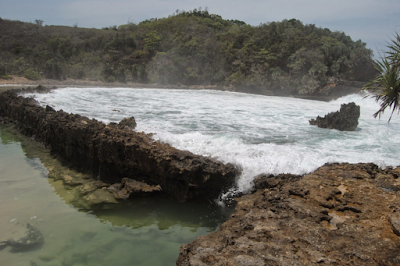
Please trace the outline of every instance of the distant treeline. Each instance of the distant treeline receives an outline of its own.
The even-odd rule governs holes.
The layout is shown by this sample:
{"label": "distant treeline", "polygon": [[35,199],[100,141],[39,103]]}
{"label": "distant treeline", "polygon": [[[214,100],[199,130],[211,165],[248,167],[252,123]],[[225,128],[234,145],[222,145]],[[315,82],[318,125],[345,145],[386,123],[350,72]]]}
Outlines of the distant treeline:
{"label": "distant treeline", "polygon": [[196,9],[188,12],[178,11],[167,18],[145,20],[138,24],[132,23],[100,29],[92,29],[62,26],[42,26],[43,21],[39,20],[34,23],[29,23],[0,19],[0,76],[7,79],[7,75],[23,75],[32,79],[48,78],[53,79],[64,79],[69,78],[127,82],[152,83],[176,85],[220,85],[262,90],[284,91],[294,94],[312,94],[323,88],[344,80],[368,81],[375,74],[372,62],[372,53],[361,40],[354,41],[342,32],[336,32],[317,27],[313,24],[304,25],[301,21],[294,19],[251,26],[240,20],[226,20],[205,10]]}

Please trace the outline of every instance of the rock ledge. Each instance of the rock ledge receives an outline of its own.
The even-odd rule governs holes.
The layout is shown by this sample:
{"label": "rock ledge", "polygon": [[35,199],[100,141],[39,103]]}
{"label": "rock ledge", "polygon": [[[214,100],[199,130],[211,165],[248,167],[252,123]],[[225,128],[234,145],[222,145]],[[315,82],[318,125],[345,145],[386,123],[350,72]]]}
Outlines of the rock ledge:
{"label": "rock ledge", "polygon": [[330,265],[400,265],[400,191],[400,183],[399,176],[400,168],[383,170],[372,164],[327,164],[310,174],[300,177],[280,175],[280,177],[266,176],[260,178],[256,192],[237,198],[236,213],[232,214],[229,220],[222,225],[218,231],[195,239],[192,243],[182,245],[177,262],[178,266],[199,265],[224,265],[228,266],[251,265],[315,265],[319,264]]}

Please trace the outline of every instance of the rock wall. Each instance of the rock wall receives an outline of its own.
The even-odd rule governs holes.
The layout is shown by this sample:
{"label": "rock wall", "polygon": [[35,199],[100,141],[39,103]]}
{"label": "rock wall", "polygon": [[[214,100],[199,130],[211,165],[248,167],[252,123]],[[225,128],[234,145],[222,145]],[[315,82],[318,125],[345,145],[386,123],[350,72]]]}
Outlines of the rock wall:
{"label": "rock wall", "polygon": [[222,225],[218,231],[198,238],[191,243],[182,245],[177,262],[178,266],[199,265],[224,265],[229,266],[250,265],[254,266],[265,265],[400,265],[400,168],[383,170],[372,164],[344,164],[327,164],[310,174],[300,177],[292,175],[262,176],[257,179],[255,192],[237,199],[236,213],[232,214],[229,220]]}
{"label": "rock wall", "polygon": [[167,144],[153,141],[150,135],[130,130],[136,124],[131,120],[128,127],[125,120],[121,125],[113,123],[106,125],[96,120],[78,115],[55,110],[48,106],[46,108],[40,107],[34,99],[18,96],[12,91],[7,91],[0,94],[0,116],[15,120],[21,132],[26,135],[32,137],[46,145],[49,149],[69,166],[81,171],[90,173],[96,178],[108,183],[121,183],[122,178],[129,178],[155,185],[160,185],[163,191],[172,195],[181,201],[199,197],[216,197],[223,190],[232,187],[239,170],[230,164],[224,164],[213,159],[195,155],[189,152],[176,149]]}

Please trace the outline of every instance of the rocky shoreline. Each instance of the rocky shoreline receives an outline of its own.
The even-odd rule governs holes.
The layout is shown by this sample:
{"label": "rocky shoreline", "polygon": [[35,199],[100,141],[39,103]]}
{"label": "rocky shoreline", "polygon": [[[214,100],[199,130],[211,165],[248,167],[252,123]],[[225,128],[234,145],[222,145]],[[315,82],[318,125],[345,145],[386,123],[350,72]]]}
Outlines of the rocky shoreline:
{"label": "rocky shoreline", "polygon": [[[0,116],[4,117],[2,122],[14,122],[22,134],[31,137],[45,145],[55,155],[67,165],[82,172],[91,174],[94,178],[108,184],[121,184],[123,178],[133,179],[154,186],[160,186],[161,190],[182,201],[199,197],[203,198],[214,199],[225,189],[232,187],[236,177],[240,171],[231,164],[224,164],[213,159],[178,150],[167,144],[152,140],[151,135],[134,131],[128,126],[122,122],[118,124],[114,123],[107,125],[99,121],[75,114],[69,114],[61,110],[57,112],[49,106],[42,108],[34,99],[17,96],[16,91],[7,91],[0,94]],[[46,88],[39,86],[35,89],[45,93]],[[126,188],[125,191],[138,192],[132,188]],[[117,185],[113,187],[116,193],[115,188],[123,188]],[[147,188],[146,185],[138,185]],[[124,198],[130,196],[125,194]]]}
{"label": "rocky shoreline", "polygon": [[177,263],[181,266],[198,265],[250,265],[254,266],[265,265],[400,265],[400,167],[382,170],[373,164],[343,164],[328,164],[307,175],[301,176],[288,175],[270,176],[260,176],[255,181],[257,189],[254,193],[237,198],[236,213],[215,232],[198,238],[191,243],[182,245]]}
{"label": "rocky shoreline", "polygon": [[[180,266],[199,265],[310,265],[400,265],[400,167],[382,169],[374,164],[354,164],[343,163],[324,165],[312,173],[301,176],[282,174],[277,176],[265,175],[256,176],[254,192],[236,198],[236,211],[216,232],[196,238],[192,243],[182,245],[176,264]],[[14,91],[0,93],[0,121],[15,123],[21,132],[43,143],[64,162],[103,181],[100,186],[113,194],[116,200],[129,198],[130,193],[141,195],[147,191],[155,192],[164,191],[182,201],[198,197],[215,197],[222,189],[231,187],[239,170],[232,165],[225,165],[216,161],[172,148],[168,145],[152,141],[150,135],[138,132],[132,132],[133,120],[129,120],[124,123],[105,125],[95,120],[61,111],[57,112],[50,107],[42,108],[32,99],[17,96]],[[92,191],[100,185],[95,184],[84,189]],[[138,185],[136,181],[146,181]],[[137,187],[143,188],[138,193]]]}

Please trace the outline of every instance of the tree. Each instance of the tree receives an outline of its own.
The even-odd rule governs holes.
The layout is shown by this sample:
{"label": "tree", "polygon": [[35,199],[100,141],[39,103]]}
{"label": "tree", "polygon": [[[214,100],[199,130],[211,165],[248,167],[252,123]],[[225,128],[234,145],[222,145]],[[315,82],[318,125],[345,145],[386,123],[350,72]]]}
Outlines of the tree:
{"label": "tree", "polygon": [[45,21],[39,19],[35,19],[35,24],[39,26],[43,26],[43,22]]}
{"label": "tree", "polygon": [[381,116],[387,108],[391,108],[391,113],[388,121],[389,123],[396,108],[399,114],[400,111],[400,42],[400,38],[399,34],[396,34],[395,38],[391,40],[387,47],[389,50],[385,52],[386,56],[381,57],[381,61],[375,62],[375,68],[379,71],[379,75],[366,84],[363,88],[363,90],[367,90],[373,93],[372,97],[375,98],[376,102],[380,102],[380,108],[374,115],[375,118]]}

